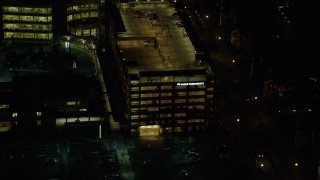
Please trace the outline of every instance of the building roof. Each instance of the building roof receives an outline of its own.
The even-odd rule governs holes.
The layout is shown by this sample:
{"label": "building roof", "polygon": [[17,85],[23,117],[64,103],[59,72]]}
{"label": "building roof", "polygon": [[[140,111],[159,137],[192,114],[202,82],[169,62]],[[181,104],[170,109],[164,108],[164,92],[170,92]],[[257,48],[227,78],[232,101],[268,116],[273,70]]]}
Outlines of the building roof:
{"label": "building roof", "polygon": [[[195,32],[190,21],[182,11],[181,15],[182,19],[174,19],[173,14],[176,10],[169,5],[163,6],[156,3],[154,5],[149,7],[136,5],[128,10],[122,10],[120,11],[122,19],[126,29],[126,32],[118,34],[118,42],[123,60],[128,66],[128,70],[129,74],[145,74],[144,72],[164,71],[165,72],[177,72],[180,70],[211,69],[207,64],[196,64],[196,52],[204,52],[204,49]],[[147,18],[151,14],[156,14],[154,18]],[[185,23],[185,27],[180,26],[179,22]],[[189,36],[186,36],[184,31],[186,31]]]}

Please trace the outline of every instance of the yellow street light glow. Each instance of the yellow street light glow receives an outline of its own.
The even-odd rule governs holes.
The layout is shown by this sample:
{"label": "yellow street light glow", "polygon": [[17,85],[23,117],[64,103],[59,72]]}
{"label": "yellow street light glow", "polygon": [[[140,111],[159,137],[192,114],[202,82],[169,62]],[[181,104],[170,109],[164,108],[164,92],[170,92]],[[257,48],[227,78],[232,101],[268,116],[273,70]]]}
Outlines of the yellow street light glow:
{"label": "yellow street light glow", "polygon": [[233,58],[232,62],[235,63],[235,60]]}
{"label": "yellow street light glow", "polygon": [[207,15],[204,17],[209,18],[209,16]]}
{"label": "yellow street light glow", "polygon": [[294,166],[296,166],[296,167],[300,165],[296,162],[295,164],[294,162]]}

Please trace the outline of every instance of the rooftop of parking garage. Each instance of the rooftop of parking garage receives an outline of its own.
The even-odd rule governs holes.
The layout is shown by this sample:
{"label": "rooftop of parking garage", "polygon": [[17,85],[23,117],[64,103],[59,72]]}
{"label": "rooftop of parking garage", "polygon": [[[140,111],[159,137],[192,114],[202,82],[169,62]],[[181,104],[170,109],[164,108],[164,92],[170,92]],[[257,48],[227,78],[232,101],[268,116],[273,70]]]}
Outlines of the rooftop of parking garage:
{"label": "rooftop of parking garage", "polygon": [[138,74],[143,71],[167,71],[186,70],[207,69],[208,65],[201,63],[196,63],[195,56],[196,53],[195,48],[186,32],[184,27],[179,24],[180,18],[172,16],[175,9],[168,3],[154,3],[156,4],[148,3],[135,3],[135,7],[126,7],[122,6],[120,10],[121,15],[126,31],[118,34],[118,43],[122,53],[123,60],[128,66],[129,74]]}

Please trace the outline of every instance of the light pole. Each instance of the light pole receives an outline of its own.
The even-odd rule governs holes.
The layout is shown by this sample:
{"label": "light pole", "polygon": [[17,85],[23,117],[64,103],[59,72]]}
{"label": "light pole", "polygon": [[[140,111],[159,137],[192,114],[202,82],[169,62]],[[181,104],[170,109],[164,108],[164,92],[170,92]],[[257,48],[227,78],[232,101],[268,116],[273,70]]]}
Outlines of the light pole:
{"label": "light pole", "polygon": [[70,40],[70,36],[66,36],[66,40],[67,40],[65,43],[66,52],[70,54],[71,52]]}

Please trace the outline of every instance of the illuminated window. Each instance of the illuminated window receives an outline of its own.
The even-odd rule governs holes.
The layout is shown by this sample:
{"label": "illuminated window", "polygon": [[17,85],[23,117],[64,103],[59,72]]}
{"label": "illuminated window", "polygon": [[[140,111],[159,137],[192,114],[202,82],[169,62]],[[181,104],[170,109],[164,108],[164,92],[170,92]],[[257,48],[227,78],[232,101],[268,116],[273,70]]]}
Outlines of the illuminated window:
{"label": "illuminated window", "polygon": [[85,29],[87,30],[83,30],[83,36],[90,36],[90,29]]}
{"label": "illuminated window", "polygon": [[91,34],[92,36],[96,36],[97,32],[97,30],[95,29],[91,29]]}
{"label": "illuminated window", "polygon": [[[146,101],[141,101],[141,105],[152,104],[152,100],[148,100]],[[156,102],[155,100],[154,104],[158,103]]]}
{"label": "illuminated window", "polygon": [[73,16],[72,15],[68,15],[67,18],[67,20],[68,22],[73,20]]}
{"label": "illuminated window", "polygon": [[197,123],[204,122],[204,119],[192,119],[188,120],[188,123]]}
{"label": "illuminated window", "polygon": [[177,92],[178,96],[186,96],[188,94],[185,92]]}
{"label": "illuminated window", "polygon": [[98,4],[90,4],[90,9],[98,9]]}
{"label": "illuminated window", "polygon": [[177,99],[176,98],[175,103],[186,103],[188,101],[185,99]]}
{"label": "illuminated window", "polygon": [[146,118],[150,117],[148,116],[150,115],[140,115],[140,117],[141,119]]}
{"label": "illuminated window", "polygon": [[186,120],[177,120],[178,125],[179,124],[183,124],[186,123]]}
{"label": "illuminated window", "polygon": [[82,29],[76,29],[76,35],[78,36],[82,36]]}
{"label": "illuminated window", "polygon": [[37,120],[37,126],[39,126],[43,123],[42,122],[41,120]]}
{"label": "illuminated window", "polygon": [[175,86],[175,89],[186,89],[186,86]]}
{"label": "illuminated window", "polygon": [[193,99],[189,99],[188,102],[205,102],[205,98],[195,98]]}
{"label": "illuminated window", "polygon": [[139,94],[131,94],[131,98],[139,98]]}
{"label": "illuminated window", "polygon": [[139,116],[137,115],[133,115],[132,114],[131,119],[139,119]]}
{"label": "illuminated window", "polygon": [[143,86],[142,85],[141,90],[154,90],[158,87],[156,86]]}
{"label": "illuminated window", "polygon": [[159,93],[148,93],[146,94],[141,94],[141,97],[159,97]]}
{"label": "illuminated window", "polygon": [[213,88],[207,88],[207,91],[213,91]]}
{"label": "illuminated window", "polygon": [[163,118],[172,117],[171,113],[167,113],[169,114],[160,114],[160,117]]}
{"label": "illuminated window", "polygon": [[139,123],[137,122],[131,122],[131,126],[139,126]]}
{"label": "illuminated window", "polygon": [[89,13],[81,13],[81,18],[89,18],[90,17]]}
{"label": "illuminated window", "polygon": [[160,100],[161,104],[169,104],[173,102],[170,100]]}
{"label": "illuminated window", "polygon": [[80,14],[74,14],[73,17],[73,19],[80,19],[80,17],[81,19]]}
{"label": "illuminated window", "polygon": [[133,108],[132,107],[131,112],[138,112],[139,108]]}
{"label": "illuminated window", "polygon": [[172,86],[161,86],[161,89],[172,89]]}
{"label": "illuminated window", "polygon": [[130,83],[133,84],[138,84],[140,82],[136,80],[131,80]]}
{"label": "illuminated window", "polygon": [[0,104],[0,109],[5,109],[9,108],[9,104],[2,104],[1,106]]}
{"label": "illuminated window", "polygon": [[15,37],[16,39],[16,37],[13,32],[5,32],[4,34],[4,38],[7,39],[12,38],[10,37]]}
{"label": "illuminated window", "polygon": [[205,95],[205,91],[197,91],[195,92],[189,92],[189,95]]}
{"label": "illuminated window", "polygon": [[84,108],[78,110],[84,112],[88,110]]}
{"label": "illuminated window", "polygon": [[185,117],[186,115],[186,113],[178,113],[174,114],[174,117]]}
{"label": "illuminated window", "polygon": [[19,12],[19,11],[18,7],[13,7],[3,6],[3,8],[2,8],[4,12]]}
{"label": "illuminated window", "polygon": [[195,105],[196,109],[205,109],[205,106],[203,105],[196,105],[196,107]]}
{"label": "illuminated window", "polygon": [[10,121],[1,121],[0,124],[0,132],[6,132],[10,130],[12,126]]}
{"label": "illuminated window", "polygon": [[146,122],[140,122],[140,124],[141,126],[146,125]]}
{"label": "illuminated window", "polygon": [[209,98],[213,98],[213,95],[207,95],[208,100]]}
{"label": "illuminated window", "polygon": [[10,24],[4,23],[3,26],[4,29],[18,29],[19,28],[19,24]]}
{"label": "illuminated window", "polygon": [[133,87],[132,86],[131,91],[139,91],[139,87]]}
{"label": "illuminated window", "polygon": [[139,101],[131,101],[131,105],[139,105]]}
{"label": "illuminated window", "polygon": [[15,117],[13,118],[18,117],[18,113],[12,113],[12,117]]}
{"label": "illuminated window", "polygon": [[71,105],[76,105],[76,101],[69,101],[65,103],[67,104],[65,105],[73,106]]}
{"label": "illuminated window", "polygon": [[36,116],[41,116],[43,114],[40,112],[36,112]]}
{"label": "illuminated window", "polygon": [[3,15],[3,20],[14,21],[15,21],[19,20],[19,16],[11,15]]}
{"label": "illuminated window", "polygon": [[180,127],[174,127],[174,132],[181,132],[182,130],[182,128]]}
{"label": "illuminated window", "polygon": [[148,111],[159,111],[159,108],[157,107],[150,107],[149,106]]}
{"label": "illuminated window", "polygon": [[161,93],[161,96],[164,97],[168,96],[172,96],[172,93]]}
{"label": "illuminated window", "polygon": [[98,12],[90,12],[90,17],[98,17]]}

